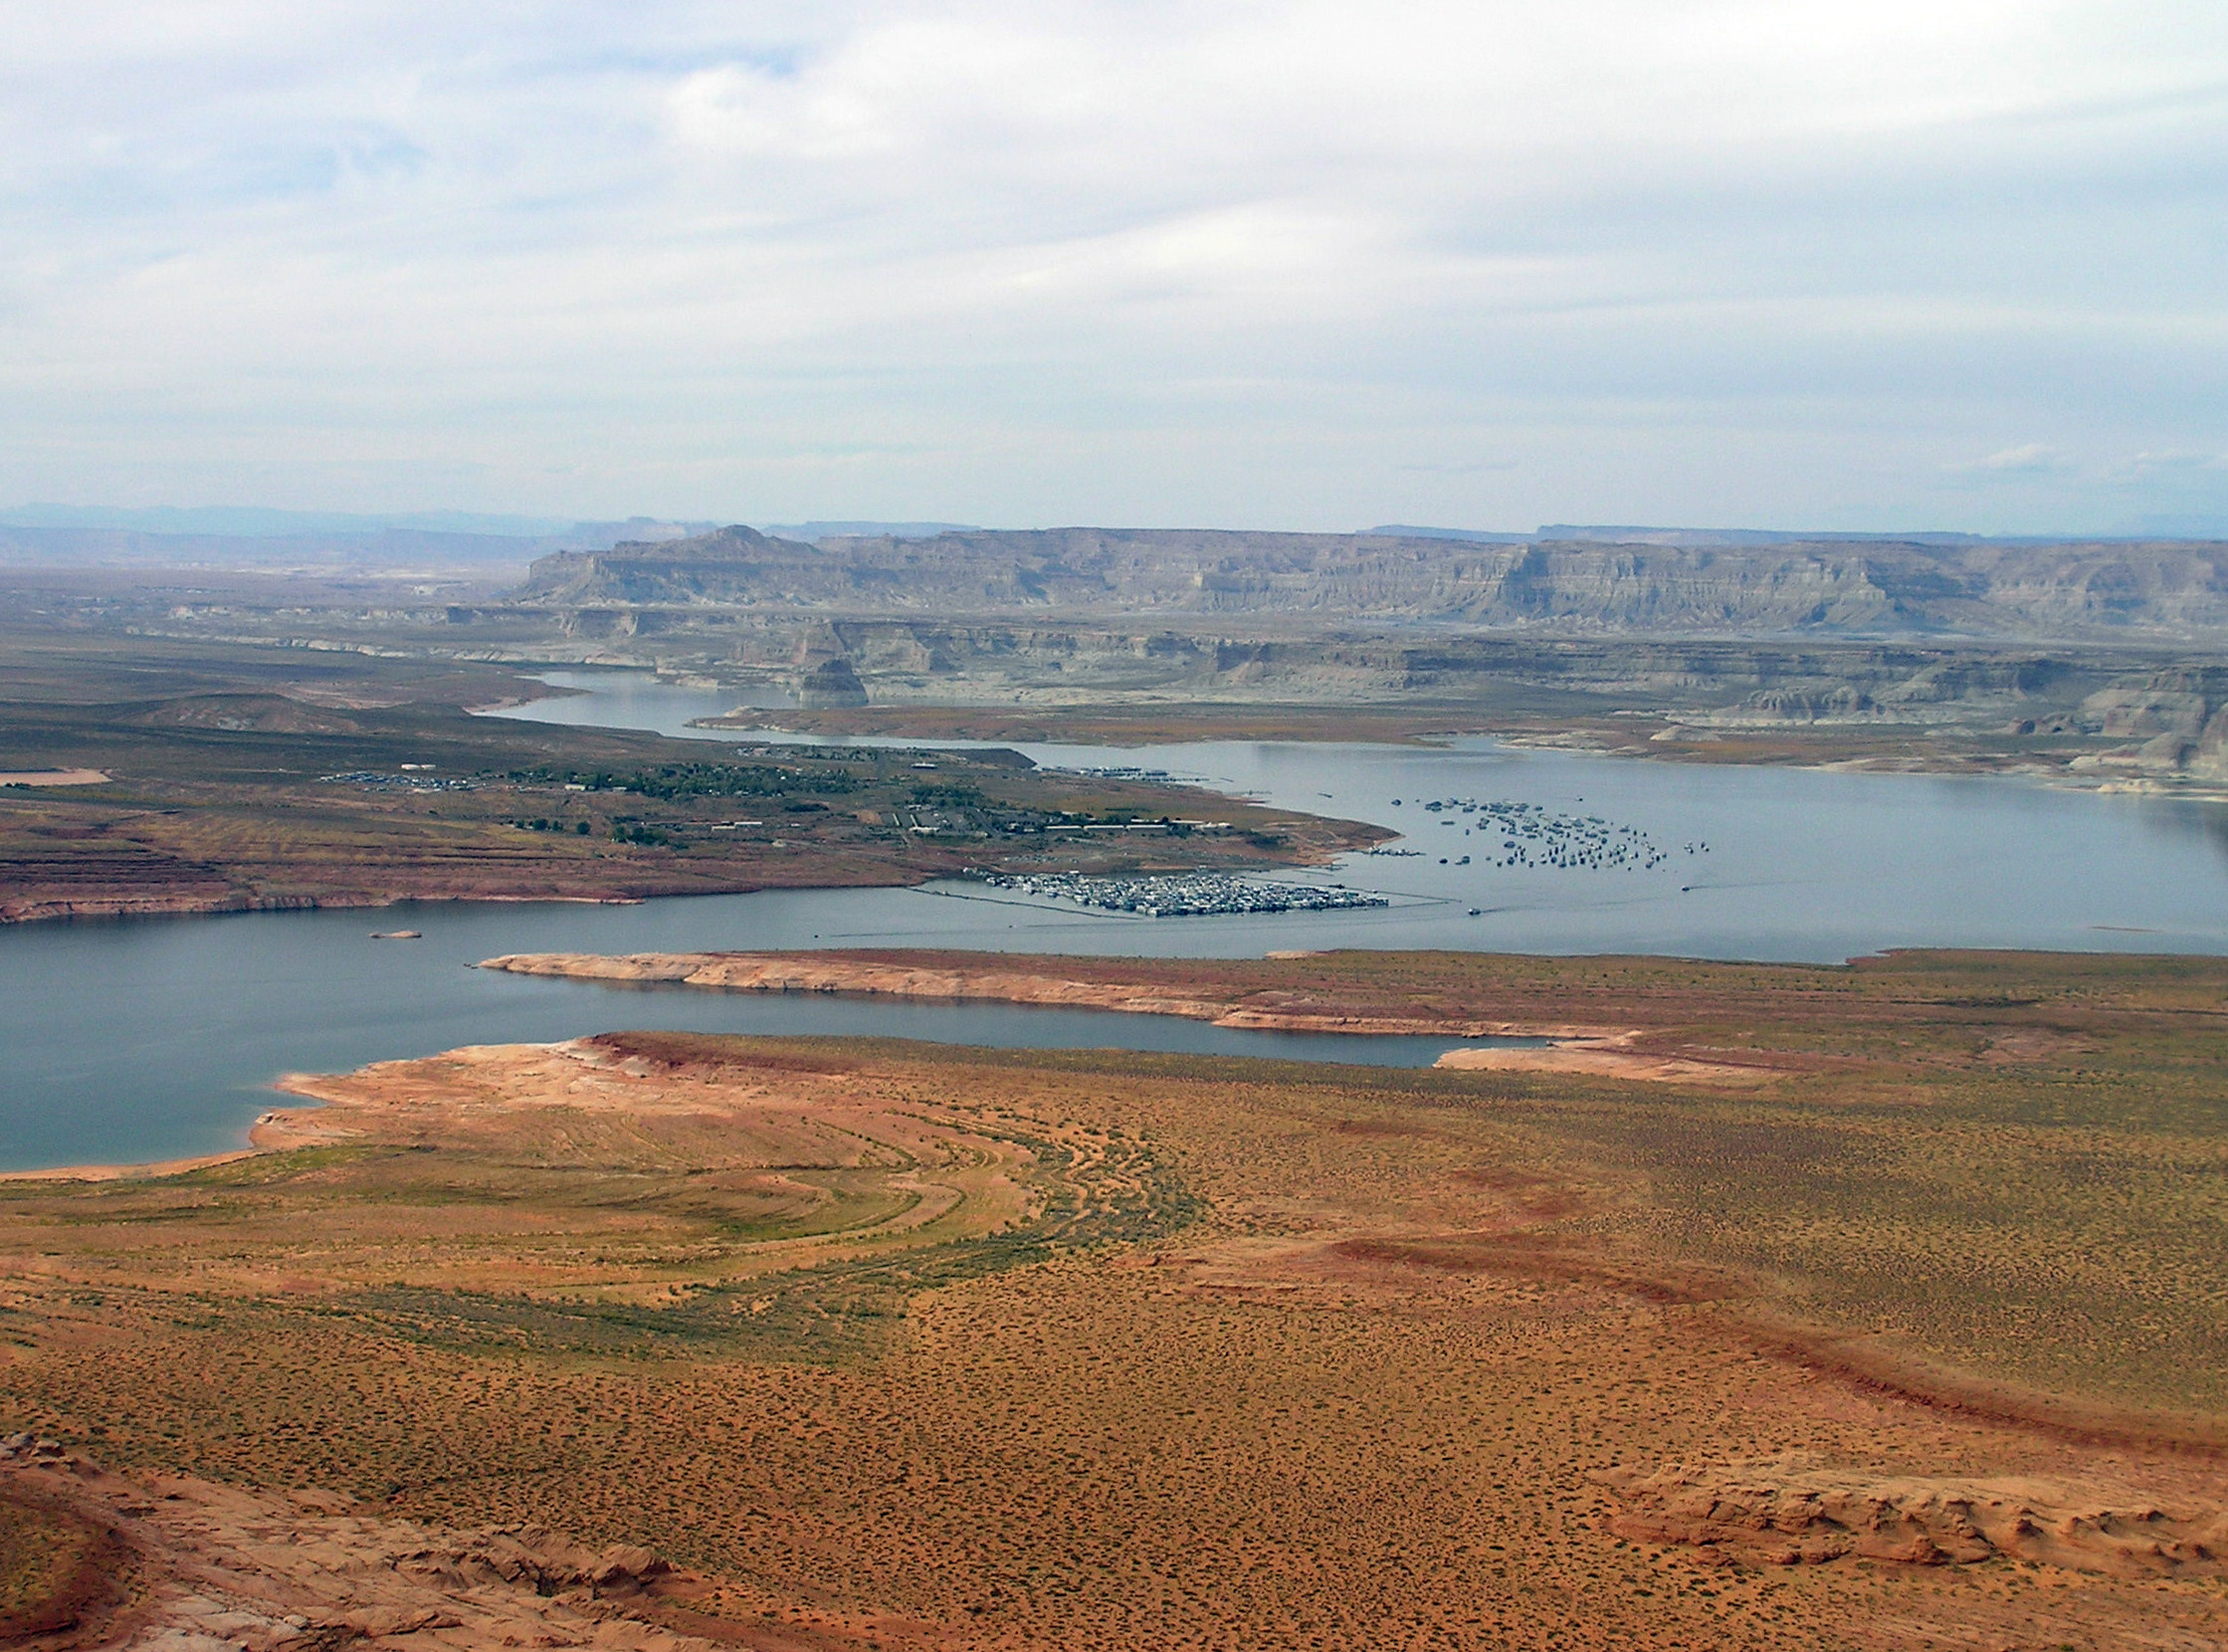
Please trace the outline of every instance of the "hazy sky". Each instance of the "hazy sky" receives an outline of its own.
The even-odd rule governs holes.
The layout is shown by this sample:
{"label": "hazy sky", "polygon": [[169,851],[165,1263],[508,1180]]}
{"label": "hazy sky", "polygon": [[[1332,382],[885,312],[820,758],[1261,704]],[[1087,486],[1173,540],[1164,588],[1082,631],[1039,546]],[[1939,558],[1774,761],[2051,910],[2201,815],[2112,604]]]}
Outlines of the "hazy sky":
{"label": "hazy sky", "polygon": [[637,4],[0,0],[0,500],[778,519],[833,517],[1342,527],[1389,521],[1524,528],[1543,520],[2042,530],[2228,525],[2228,2],[2201,0],[1471,0],[1466,3]]}

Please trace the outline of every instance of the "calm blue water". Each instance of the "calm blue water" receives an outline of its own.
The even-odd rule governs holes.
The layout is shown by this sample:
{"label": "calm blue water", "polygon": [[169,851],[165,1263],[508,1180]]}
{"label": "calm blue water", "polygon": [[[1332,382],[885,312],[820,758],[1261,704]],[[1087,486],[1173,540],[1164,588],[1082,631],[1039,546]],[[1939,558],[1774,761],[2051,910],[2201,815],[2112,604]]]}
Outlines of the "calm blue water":
{"label": "calm blue water", "polygon": [[[931,932],[953,946],[1232,956],[1291,946],[1421,946],[1556,952],[1637,951],[1713,957],[1831,961],[1899,945],[2228,952],[2228,805],[2057,789],[2014,780],[1665,763],[1517,749],[1469,739],[1446,748],[1221,742],[1134,749],[1028,744],[1016,747],[1048,766],[1150,766],[1292,809],[1365,820],[1407,832],[1421,859],[1354,857],[1319,877],[1396,897],[1392,910],[1226,920],[1120,921],[1023,908],[928,917]],[[1671,856],[1652,872],[1492,868],[1484,864],[1499,835],[1480,835],[1477,817],[1423,812],[1426,799],[1513,800],[1637,828]],[[631,725],[695,737],[764,739],[689,727],[735,703],[723,693],[647,687],[637,679],[628,688]],[[858,929],[856,917],[829,917],[854,945],[922,934],[920,914],[901,904],[888,919]],[[580,721],[594,710],[586,701],[549,701],[508,715]],[[598,686],[608,674],[551,674],[551,681]]]}
{"label": "calm blue water", "polygon": [[[143,1160],[224,1149],[273,1099],[264,1086],[280,1072],[346,1070],[370,1061],[431,1054],[460,1044],[546,1041],[622,1027],[796,1035],[857,1034],[1026,1048],[1113,1047],[1400,1066],[1427,1066],[1456,1040],[1256,1033],[1168,1017],[989,1004],[911,1004],[875,999],[603,986],[475,970],[468,965],[501,951],[576,948],[592,932],[595,946],[635,950],[703,944],[711,932],[733,946],[786,945],[826,919],[831,903],[808,893],[614,908],[410,906],[379,910],[38,926],[0,933],[0,1000],[8,1027],[0,1096],[0,1167]],[[420,928],[422,941],[374,941],[370,929]],[[890,892],[860,892],[833,904],[865,913]]]}
{"label": "calm blue water", "polygon": [[[618,1027],[788,1033],[859,1033],[1028,1047],[1119,1047],[1422,1065],[1446,1042],[1231,1032],[1167,1018],[995,1006],[617,989],[469,970],[494,953],[911,944],[1111,954],[1244,956],[1282,947],[1419,947],[1825,960],[1912,944],[2228,952],[2228,809],[2215,805],[2056,791],[2017,782],[1664,764],[1503,748],[1475,740],[1449,749],[1215,743],[1141,750],[1027,745],[1040,763],[1159,767],[1284,807],[1377,821],[1408,832],[1421,858],[1358,857],[1314,876],[1386,893],[1398,904],[1380,911],[1162,921],[1099,913],[962,886],[917,891],[778,892],[612,907],[495,905],[30,926],[0,931],[0,1167],[178,1156],[235,1145],[281,1071],[339,1069],[477,1042],[547,1040]],[[1430,798],[1519,801],[1639,830],[1669,857],[1652,871],[1491,867],[1479,817],[1422,811]],[[549,702],[514,715],[685,731],[688,719],[727,710],[737,698],[590,672],[598,699]],[[369,929],[420,928],[417,942],[371,941]]]}

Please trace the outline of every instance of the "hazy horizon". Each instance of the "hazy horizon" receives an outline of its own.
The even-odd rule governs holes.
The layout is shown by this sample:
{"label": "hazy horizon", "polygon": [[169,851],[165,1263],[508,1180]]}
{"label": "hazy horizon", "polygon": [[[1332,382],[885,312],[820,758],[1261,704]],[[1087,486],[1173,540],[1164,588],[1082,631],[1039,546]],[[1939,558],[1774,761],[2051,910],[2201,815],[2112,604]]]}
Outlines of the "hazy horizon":
{"label": "hazy horizon", "polygon": [[698,533],[728,525],[748,525],[772,535],[838,536],[847,532],[926,537],[938,532],[1024,532],[1086,527],[1122,531],[1209,531],[1399,536],[1517,542],[1567,533],[1597,538],[1618,533],[1739,536],[1744,538],[1890,540],[1992,538],[2014,541],[2228,538],[2228,521],[2217,533],[2005,533],[1992,535],[1945,527],[1859,528],[1796,526],[1753,527],[1715,522],[1541,522],[1528,528],[1445,523],[1377,523],[1355,526],[1252,528],[1193,522],[1011,522],[999,524],[894,519],[829,518],[790,522],[721,517],[695,519],[642,512],[606,518],[545,517],[448,511],[345,513],[289,510],[258,506],[141,507],[74,506],[34,502],[0,510],[0,529],[130,533],[156,537],[245,539],[307,536],[338,537],[396,532],[542,540],[593,526],[685,527]]}

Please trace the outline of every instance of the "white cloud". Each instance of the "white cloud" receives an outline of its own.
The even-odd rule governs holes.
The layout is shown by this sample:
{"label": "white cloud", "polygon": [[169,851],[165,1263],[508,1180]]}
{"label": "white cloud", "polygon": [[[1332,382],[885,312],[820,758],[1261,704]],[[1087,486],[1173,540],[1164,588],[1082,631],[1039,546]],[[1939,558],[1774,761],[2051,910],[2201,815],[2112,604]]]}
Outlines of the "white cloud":
{"label": "white cloud", "polygon": [[2063,470],[2065,462],[2055,451],[2040,443],[2029,443],[1994,452],[1968,465],[1954,468],[1970,473],[2005,475],[2039,475]]}
{"label": "white cloud", "polygon": [[2217,451],[2192,451],[2137,452],[2110,466],[2107,473],[2112,480],[2138,486],[2157,478],[2200,479],[2211,473],[2228,472],[2228,455]]}
{"label": "white cloud", "polygon": [[[2058,455],[2202,451],[2223,400],[2228,11],[2178,0],[1885,0],[1863,9],[1754,0],[1471,0],[1465,4],[898,3],[437,6],[0,4],[0,495],[294,504],[757,516],[1320,522],[1695,516],[1865,525],[1968,509],[1955,478],[2026,479],[2071,526],[2107,474]],[[2038,434],[1975,464],[1942,466],[2005,428]],[[1509,472],[1436,462],[1477,451],[1521,456]],[[458,497],[419,498],[429,474],[453,476]]]}

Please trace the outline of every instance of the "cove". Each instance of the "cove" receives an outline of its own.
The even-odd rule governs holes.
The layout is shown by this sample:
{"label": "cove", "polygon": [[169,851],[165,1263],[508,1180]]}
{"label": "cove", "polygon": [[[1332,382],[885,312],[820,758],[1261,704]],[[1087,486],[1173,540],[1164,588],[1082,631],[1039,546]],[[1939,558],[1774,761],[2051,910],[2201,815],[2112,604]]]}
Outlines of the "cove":
{"label": "cove", "polygon": [[[862,891],[734,897],[624,908],[412,905],[393,909],[91,922],[0,930],[0,1010],[6,1029],[0,1072],[0,1169],[168,1159],[234,1148],[256,1115],[277,1102],[266,1086],[285,1071],[335,1071],[472,1044],[550,1041],[619,1028],[794,1035],[861,1035],[1018,1048],[1104,1048],[1421,1067],[1465,1041],[1433,1037],[1363,1037],[1229,1029],[1180,1018],[1084,1009],[608,986],[480,971],[469,966],[499,951],[595,945],[639,949],[685,909],[691,933],[723,932],[731,945],[780,944],[804,923],[832,923],[848,907],[856,923],[895,900],[921,904],[925,915],[951,907],[925,895]],[[424,930],[419,941],[375,941],[368,931],[395,926]]]}

